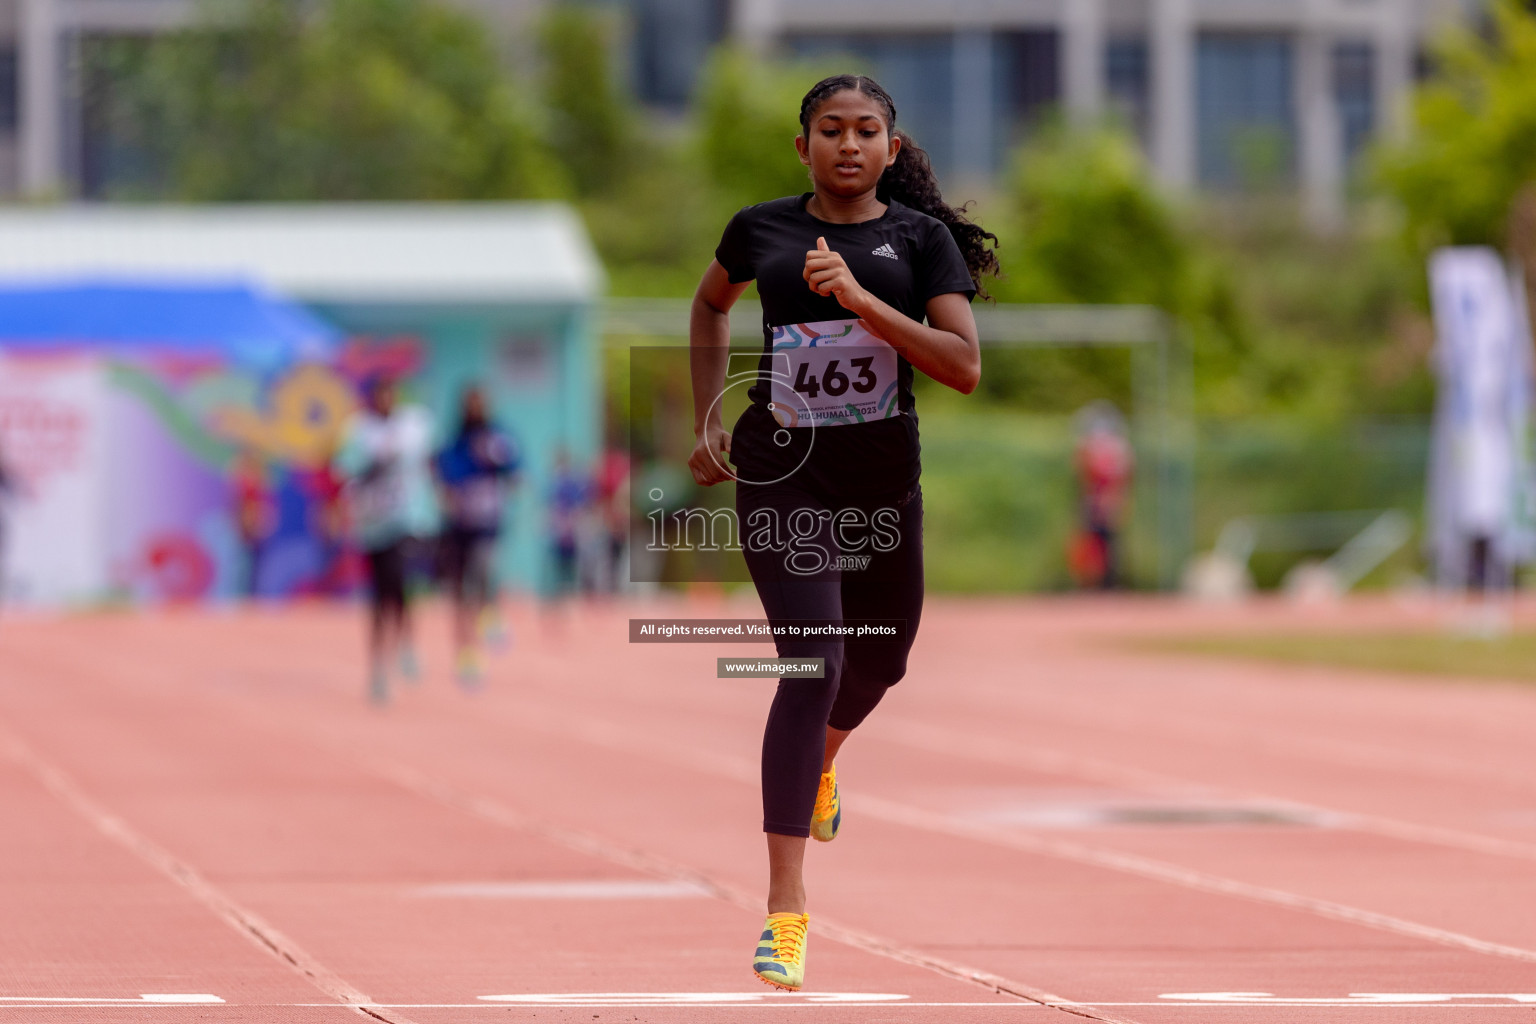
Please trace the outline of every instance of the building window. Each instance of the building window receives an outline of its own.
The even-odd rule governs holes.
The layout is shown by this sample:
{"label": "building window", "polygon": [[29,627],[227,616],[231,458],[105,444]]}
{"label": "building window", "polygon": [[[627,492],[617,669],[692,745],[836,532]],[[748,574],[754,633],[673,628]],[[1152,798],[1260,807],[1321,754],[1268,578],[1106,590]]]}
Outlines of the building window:
{"label": "building window", "polygon": [[1333,53],[1333,80],[1334,96],[1343,135],[1343,151],[1348,166],[1353,167],[1372,134],[1375,118],[1374,74],[1375,68],[1374,52],[1367,42],[1345,42],[1337,45]]}
{"label": "building window", "polygon": [[1024,31],[998,34],[999,112],[1010,129],[1009,143],[1015,144],[1023,140],[1041,117],[1061,102],[1061,35],[1054,31]]}
{"label": "building window", "polygon": [[698,69],[703,66],[711,49],[724,38],[727,26],[728,0],[637,0],[634,7],[634,56],[636,91],[642,101],[659,106],[677,108],[685,106],[692,96]]}
{"label": "building window", "polygon": [[1148,44],[1144,37],[1112,37],[1106,42],[1105,57],[1106,92],[1110,111],[1121,119],[1145,145],[1147,141],[1150,121],[1150,65]]}
{"label": "building window", "polygon": [[18,126],[18,68],[17,55],[15,49],[0,49],[0,133],[14,133]]}
{"label": "building window", "polygon": [[1247,188],[1267,188],[1295,181],[1296,127],[1293,100],[1293,51],[1290,39],[1284,35],[1235,33],[1201,33],[1197,45],[1197,116],[1199,179],[1206,185]]}

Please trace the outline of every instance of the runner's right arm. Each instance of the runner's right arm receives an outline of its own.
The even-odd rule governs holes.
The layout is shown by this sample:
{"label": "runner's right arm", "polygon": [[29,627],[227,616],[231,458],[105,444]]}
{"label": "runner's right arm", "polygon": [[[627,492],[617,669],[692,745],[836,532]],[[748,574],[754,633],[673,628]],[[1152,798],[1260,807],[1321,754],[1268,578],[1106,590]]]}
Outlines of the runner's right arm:
{"label": "runner's right arm", "polygon": [[687,462],[697,484],[708,486],[734,478],[725,467],[731,441],[722,424],[720,406],[714,402],[724,389],[729,357],[729,311],[750,282],[733,283],[719,261],[712,260],[702,279],[693,301],[690,319],[690,362],[697,443]]}

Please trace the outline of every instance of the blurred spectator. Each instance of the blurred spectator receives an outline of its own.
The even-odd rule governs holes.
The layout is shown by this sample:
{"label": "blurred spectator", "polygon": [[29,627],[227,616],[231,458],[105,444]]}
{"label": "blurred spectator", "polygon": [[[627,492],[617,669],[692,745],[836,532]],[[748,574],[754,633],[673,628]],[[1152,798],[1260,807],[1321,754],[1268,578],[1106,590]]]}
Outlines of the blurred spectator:
{"label": "blurred spectator", "polygon": [[316,592],[327,595],[347,594],[356,582],[358,570],[347,545],[349,527],[345,497],[345,481],[335,465],[337,450],[333,443],[325,454],[316,470],[305,477],[307,493],[310,504],[311,528],[320,545],[320,567],[316,581]]}
{"label": "blurred spectator", "polygon": [[4,452],[0,450],[0,602],[4,601],[6,576],[5,571],[7,548],[7,522],[10,503],[20,495],[20,482],[8,469],[5,461]]}
{"label": "blurred spectator", "polygon": [[495,562],[506,502],[520,464],[518,450],[508,435],[489,419],[483,393],[475,386],[463,392],[460,426],[452,442],[437,454],[435,464],[447,520],[442,549],[443,566],[454,603],[454,634],[457,678],[463,686],[472,687],[480,682],[479,642],[482,638],[490,644],[506,643],[506,628],[500,617]]}
{"label": "blurred spectator", "polygon": [[602,519],[600,589],[615,593],[621,590],[626,581],[625,554],[630,522],[630,464],[628,454],[623,448],[613,445],[608,448],[602,458],[595,483],[595,489]]}
{"label": "blurred spectator", "polygon": [[415,405],[397,405],[396,382],[383,374],[370,379],[365,387],[365,406],[349,421],[336,463],[343,476],[353,532],[367,562],[370,581],[369,694],[374,703],[383,704],[389,700],[388,662],[393,657],[404,680],[412,683],[419,677],[407,591],[407,575],[416,549],[433,531],[435,513],[431,491],[431,422],[427,411]]}
{"label": "blurred spectator", "polygon": [[1076,463],[1081,495],[1081,524],[1072,551],[1072,570],[1081,587],[1107,590],[1117,588],[1121,582],[1119,541],[1128,491],[1134,464],[1134,455],[1126,437],[1123,417],[1114,405],[1105,400],[1092,404],[1079,412]]}
{"label": "blurred spectator", "polygon": [[555,575],[549,596],[559,598],[573,591],[580,580],[580,561],[583,520],[592,490],[587,479],[573,467],[567,451],[563,447],[556,451],[555,464],[548,497],[549,533]]}
{"label": "blurred spectator", "polygon": [[241,451],[232,462],[230,479],[233,501],[235,523],[243,557],[243,576],[239,589],[248,599],[258,595],[261,556],[266,542],[274,533],[277,525],[277,510],[265,465],[256,450],[247,448]]}

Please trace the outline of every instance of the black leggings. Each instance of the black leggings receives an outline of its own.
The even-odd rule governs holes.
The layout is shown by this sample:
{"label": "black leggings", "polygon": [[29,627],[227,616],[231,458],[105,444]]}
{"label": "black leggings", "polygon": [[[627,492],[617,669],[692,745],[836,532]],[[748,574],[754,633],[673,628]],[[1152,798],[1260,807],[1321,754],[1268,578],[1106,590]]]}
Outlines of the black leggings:
{"label": "black leggings", "polygon": [[442,538],[441,561],[448,589],[456,605],[471,605],[477,609],[490,604],[497,594],[494,566],[498,541],[496,537],[459,531],[450,531]]}
{"label": "black leggings", "polygon": [[376,624],[382,623],[386,618],[398,621],[404,618],[406,599],[406,563],[407,559],[406,542],[402,540],[365,552],[369,571],[372,614]]}
{"label": "black leggings", "polygon": [[[848,621],[850,625],[869,619],[901,620],[904,625],[893,638],[775,637],[780,658],[824,658],[826,675],[821,679],[781,678],[768,717],[762,753],[762,786],[765,832],[807,837],[824,756],[826,727],[849,731],[858,726],[906,671],[907,658],[919,624],[923,600],[922,499],[920,488],[887,502],[854,506],[831,502],[784,483],[764,486],[737,485],[737,507],[748,567],[771,625],[796,620]],[[798,572],[786,567],[788,553],[754,549],[752,538],[764,515],[774,515],[788,537],[792,517],[799,516]],[[883,508],[882,551],[871,541],[847,551],[837,542],[840,531],[844,544],[873,536],[856,529],[839,529],[837,515],[853,509],[865,520]],[[817,570],[818,552],[870,557],[864,567],[829,565]]]}

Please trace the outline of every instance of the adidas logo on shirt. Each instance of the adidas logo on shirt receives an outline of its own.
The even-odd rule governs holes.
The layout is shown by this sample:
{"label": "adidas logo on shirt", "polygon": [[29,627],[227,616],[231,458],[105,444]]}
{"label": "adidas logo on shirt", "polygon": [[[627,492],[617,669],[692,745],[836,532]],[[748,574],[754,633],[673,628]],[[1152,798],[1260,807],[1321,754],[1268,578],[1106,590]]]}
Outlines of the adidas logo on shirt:
{"label": "adidas logo on shirt", "polygon": [[873,255],[890,258],[898,261],[899,257],[895,250],[887,243],[872,251]]}

